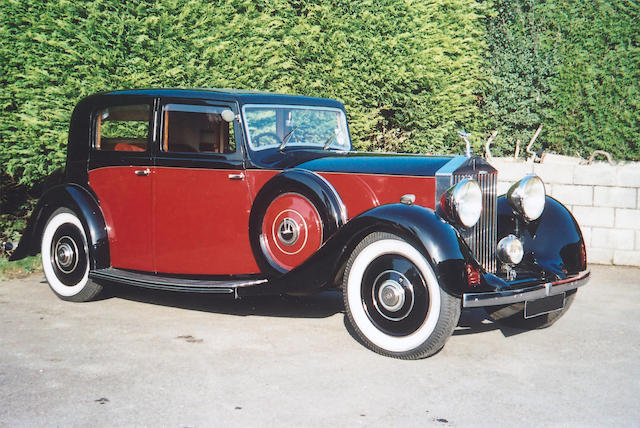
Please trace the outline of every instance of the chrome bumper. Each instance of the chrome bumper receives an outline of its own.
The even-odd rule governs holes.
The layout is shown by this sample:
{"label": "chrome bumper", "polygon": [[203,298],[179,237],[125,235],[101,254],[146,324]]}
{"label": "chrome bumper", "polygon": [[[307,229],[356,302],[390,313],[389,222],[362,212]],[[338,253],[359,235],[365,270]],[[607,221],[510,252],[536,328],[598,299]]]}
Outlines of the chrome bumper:
{"label": "chrome bumper", "polygon": [[577,288],[587,283],[590,278],[590,271],[587,270],[574,277],[568,278],[562,280],[540,284],[519,289],[498,291],[494,292],[472,293],[467,293],[463,294],[462,299],[463,307],[467,308],[474,307],[481,307],[497,305],[508,305],[525,301],[538,299],[563,293]]}

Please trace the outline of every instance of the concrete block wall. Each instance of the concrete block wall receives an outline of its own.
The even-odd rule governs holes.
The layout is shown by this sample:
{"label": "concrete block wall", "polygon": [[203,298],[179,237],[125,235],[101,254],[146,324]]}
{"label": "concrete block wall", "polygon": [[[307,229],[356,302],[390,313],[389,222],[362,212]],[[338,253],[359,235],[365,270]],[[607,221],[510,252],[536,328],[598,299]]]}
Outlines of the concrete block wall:
{"label": "concrete block wall", "polygon": [[597,162],[590,165],[581,165],[579,159],[553,155],[547,155],[542,163],[530,163],[509,158],[491,158],[490,163],[499,170],[498,194],[505,193],[512,184],[528,173],[533,172],[542,178],[546,185],[547,193],[560,201],[570,209],[580,225],[587,247],[589,263],[640,266],[640,163],[632,162],[616,165]]}

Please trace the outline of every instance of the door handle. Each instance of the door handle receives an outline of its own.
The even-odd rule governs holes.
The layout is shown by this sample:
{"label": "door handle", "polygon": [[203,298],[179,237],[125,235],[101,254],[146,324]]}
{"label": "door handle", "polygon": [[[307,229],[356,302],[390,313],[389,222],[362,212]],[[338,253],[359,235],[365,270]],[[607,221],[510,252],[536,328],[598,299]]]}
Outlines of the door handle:
{"label": "door handle", "polygon": [[143,170],[135,170],[134,173],[138,176],[148,176],[150,173],[151,172],[149,168],[147,168]]}
{"label": "door handle", "polygon": [[244,175],[243,173],[239,173],[237,174],[233,173],[228,175],[228,178],[232,180],[240,180],[244,179]]}

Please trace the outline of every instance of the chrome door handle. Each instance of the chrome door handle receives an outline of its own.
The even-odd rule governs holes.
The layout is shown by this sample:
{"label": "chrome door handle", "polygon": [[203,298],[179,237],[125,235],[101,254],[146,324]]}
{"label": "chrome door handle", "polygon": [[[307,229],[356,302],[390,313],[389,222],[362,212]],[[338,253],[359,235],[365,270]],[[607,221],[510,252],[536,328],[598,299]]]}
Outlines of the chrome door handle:
{"label": "chrome door handle", "polygon": [[244,174],[242,173],[238,173],[240,174],[229,174],[228,177],[229,179],[234,180],[240,180],[244,179]]}
{"label": "chrome door handle", "polygon": [[151,172],[149,168],[147,168],[143,170],[135,170],[134,173],[138,176],[148,176],[150,173]]}

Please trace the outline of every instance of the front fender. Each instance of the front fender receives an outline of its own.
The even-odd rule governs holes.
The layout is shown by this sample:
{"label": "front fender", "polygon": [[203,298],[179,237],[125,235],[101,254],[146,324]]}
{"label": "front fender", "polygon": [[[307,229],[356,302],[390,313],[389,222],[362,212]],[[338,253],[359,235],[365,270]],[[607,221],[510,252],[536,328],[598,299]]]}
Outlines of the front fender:
{"label": "front fender", "polygon": [[363,238],[369,234],[378,231],[393,233],[408,241],[420,251],[431,264],[440,283],[449,293],[460,297],[466,285],[466,265],[472,258],[468,247],[453,227],[436,214],[433,210],[416,205],[410,206],[398,203],[379,206],[369,210],[350,220],[341,228],[313,255],[299,266],[279,278],[271,280],[268,292],[299,294],[311,293],[327,285],[339,284],[345,266],[352,251]]}
{"label": "front fender", "polygon": [[34,255],[40,252],[40,239],[47,221],[52,213],[60,207],[65,207],[74,211],[82,223],[87,236],[89,247],[90,265],[91,269],[97,269],[109,267],[110,263],[109,242],[104,217],[96,199],[84,188],[76,184],[63,184],[51,188],[43,194],[33,211],[18,246],[9,260],[18,260],[30,255]]}
{"label": "front fender", "polygon": [[586,256],[584,240],[579,226],[575,219],[566,207],[552,197],[547,196],[544,210],[540,218],[532,222],[526,223],[515,215],[505,196],[501,196],[498,200],[498,240],[509,234],[519,235],[522,241],[525,254],[523,264],[538,267],[561,280],[586,270]]}

